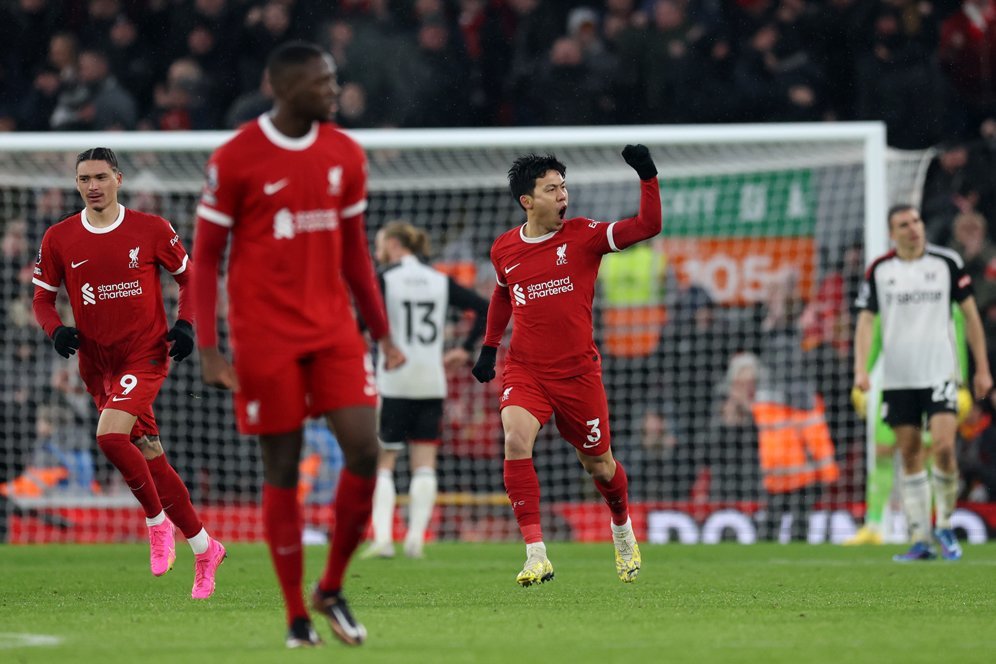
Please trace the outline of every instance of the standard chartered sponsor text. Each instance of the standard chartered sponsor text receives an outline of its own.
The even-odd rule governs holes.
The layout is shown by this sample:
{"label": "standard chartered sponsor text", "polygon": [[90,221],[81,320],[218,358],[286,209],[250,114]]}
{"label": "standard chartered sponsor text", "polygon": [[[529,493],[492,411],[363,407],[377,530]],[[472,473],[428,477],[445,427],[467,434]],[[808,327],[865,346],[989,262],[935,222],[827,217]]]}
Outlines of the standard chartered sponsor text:
{"label": "standard chartered sponsor text", "polygon": [[114,284],[104,284],[97,287],[97,300],[107,300],[124,298],[141,295],[143,291],[141,286],[139,280],[125,282],[121,282]]}
{"label": "standard chartered sponsor text", "polygon": [[570,292],[574,290],[574,285],[571,281],[570,275],[559,279],[553,279],[543,282],[529,285],[526,289],[528,294],[528,299],[537,299],[566,292]]}

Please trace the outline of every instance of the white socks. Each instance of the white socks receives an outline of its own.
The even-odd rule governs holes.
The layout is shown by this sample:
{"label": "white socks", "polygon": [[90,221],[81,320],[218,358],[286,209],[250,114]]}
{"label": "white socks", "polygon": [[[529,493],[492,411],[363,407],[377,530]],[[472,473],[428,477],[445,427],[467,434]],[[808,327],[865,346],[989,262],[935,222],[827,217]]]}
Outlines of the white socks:
{"label": "white socks", "polygon": [[911,475],[902,470],[901,477],[901,496],[911,538],[913,542],[930,541],[931,537],[930,517],[931,513],[931,490],[926,471],[922,470]]}
{"label": "white socks", "polygon": [[951,516],[956,503],[959,482],[957,472],[946,474],[934,467],[932,474],[936,515],[936,527],[940,529],[951,529]]}
{"label": "white socks", "polygon": [[[424,542],[426,530],[430,521],[437,494],[437,476],[434,468],[426,466],[414,469],[410,484],[409,524],[408,528],[407,541],[420,545]],[[380,482],[378,478],[378,487]]]}
{"label": "white socks", "polygon": [[538,559],[546,559],[547,557],[545,543],[541,541],[526,545],[527,556],[527,560]]}
{"label": "white socks", "polygon": [[374,534],[374,544],[387,545],[393,543],[393,526],[396,492],[393,476],[393,471],[381,469],[378,473],[373,497],[372,516],[372,522]]}
{"label": "white socks", "polygon": [[165,511],[161,511],[159,514],[154,517],[150,518],[146,517],[146,523],[148,527],[158,526],[165,522],[166,518]]}
{"label": "white socks", "polygon": [[188,538],[188,542],[194,554],[199,555],[207,552],[210,542],[210,538],[206,530],[203,527],[193,538]]}
{"label": "white socks", "polygon": [[613,522],[609,522],[611,523],[612,532],[614,536],[621,536],[628,535],[632,530],[631,518],[627,518],[627,522],[622,525],[617,525]]}

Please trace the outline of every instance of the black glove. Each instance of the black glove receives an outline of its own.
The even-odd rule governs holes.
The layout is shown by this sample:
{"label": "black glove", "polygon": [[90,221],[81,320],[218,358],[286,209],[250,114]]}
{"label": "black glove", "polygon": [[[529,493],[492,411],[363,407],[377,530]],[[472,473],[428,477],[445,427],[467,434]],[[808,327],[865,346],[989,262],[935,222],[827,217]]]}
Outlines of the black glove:
{"label": "black glove", "polygon": [[654,162],[650,155],[648,148],[640,143],[635,145],[626,145],[622,152],[622,155],[627,164],[631,166],[637,173],[641,180],[647,180],[656,176],[658,172]]}
{"label": "black glove", "polygon": [[179,362],[186,358],[192,353],[194,346],[194,338],[192,324],[185,320],[178,319],[172,328],[167,334],[166,339],[173,342],[169,356]]}
{"label": "black glove", "polygon": [[54,331],[51,338],[56,352],[62,357],[67,359],[76,353],[80,346],[79,331],[76,327],[59,326]]}
{"label": "black glove", "polygon": [[481,347],[479,357],[472,371],[473,376],[481,383],[485,383],[494,379],[496,375],[495,368],[497,351],[497,347],[494,347],[485,345]]}

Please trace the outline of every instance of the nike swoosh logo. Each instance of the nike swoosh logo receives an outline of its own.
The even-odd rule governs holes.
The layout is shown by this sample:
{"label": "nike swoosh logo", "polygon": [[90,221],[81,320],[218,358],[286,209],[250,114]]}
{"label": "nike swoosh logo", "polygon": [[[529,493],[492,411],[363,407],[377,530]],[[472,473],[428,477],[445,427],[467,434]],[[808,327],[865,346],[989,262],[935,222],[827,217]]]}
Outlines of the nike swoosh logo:
{"label": "nike swoosh logo", "polygon": [[517,263],[517,264],[510,266],[505,269],[506,274],[510,273],[520,265],[521,265],[521,263]]}
{"label": "nike swoosh logo", "polygon": [[582,447],[585,449],[589,449],[594,448],[598,446],[598,443],[588,444],[589,443],[584,443]]}
{"label": "nike swoosh logo", "polygon": [[112,399],[113,402],[117,402],[132,399],[129,397],[121,397],[113,396]]}
{"label": "nike swoosh logo", "polygon": [[82,265],[87,262],[88,262],[89,258],[79,262],[71,262],[71,267],[75,269],[76,268]]}
{"label": "nike swoosh logo", "polygon": [[276,193],[285,187],[289,182],[289,178],[285,178],[281,180],[273,183],[265,183],[263,187],[264,193],[268,196],[272,195]]}

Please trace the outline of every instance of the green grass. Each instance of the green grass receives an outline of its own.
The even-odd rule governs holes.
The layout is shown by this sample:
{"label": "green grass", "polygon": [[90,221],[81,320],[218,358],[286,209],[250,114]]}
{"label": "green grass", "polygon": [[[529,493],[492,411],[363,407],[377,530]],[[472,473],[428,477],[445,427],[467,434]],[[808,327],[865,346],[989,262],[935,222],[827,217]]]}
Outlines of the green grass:
{"label": "green grass", "polygon": [[[368,644],[353,650],[331,640],[326,624],[316,625],[328,643],[324,649],[285,651],[282,608],[265,546],[235,544],[221,569],[217,595],[206,603],[190,600],[191,554],[184,548],[175,569],[161,580],[149,576],[144,545],[0,547],[0,662],[122,662],[495,662],[538,663],[751,662],[804,664],[874,662],[991,662],[996,654],[996,545],[968,547],[963,562],[898,565],[888,559],[899,547],[850,548],[796,545],[643,546],[644,568],[640,581],[627,586],[615,579],[610,545],[549,544],[557,579],[542,586],[522,589],[513,582],[524,555],[520,544],[448,544],[429,546],[427,560],[356,561],[350,571],[346,588],[356,613],[369,629]],[[316,578],[323,564],[324,548],[308,548],[308,580]],[[14,646],[14,634],[56,637],[55,645]]]}

